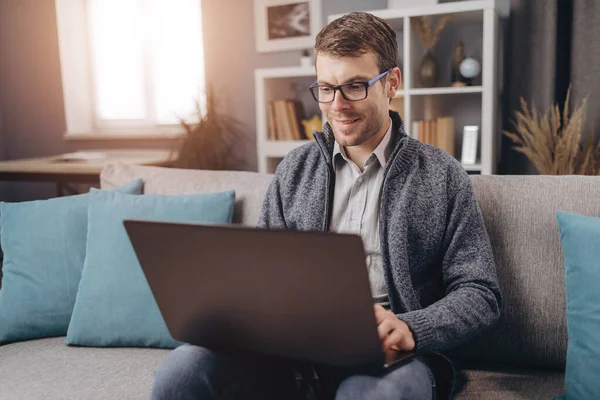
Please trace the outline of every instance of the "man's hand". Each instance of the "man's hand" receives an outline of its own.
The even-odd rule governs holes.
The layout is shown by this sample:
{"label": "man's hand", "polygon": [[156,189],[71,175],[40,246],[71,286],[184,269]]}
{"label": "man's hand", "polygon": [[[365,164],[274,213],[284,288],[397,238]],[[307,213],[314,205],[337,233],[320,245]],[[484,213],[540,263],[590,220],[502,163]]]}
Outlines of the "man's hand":
{"label": "man's hand", "polygon": [[415,343],[413,335],[410,329],[406,323],[398,318],[390,311],[388,311],[380,305],[375,305],[375,314],[379,336],[382,342],[384,353],[388,356],[395,351],[412,351],[415,347]]}

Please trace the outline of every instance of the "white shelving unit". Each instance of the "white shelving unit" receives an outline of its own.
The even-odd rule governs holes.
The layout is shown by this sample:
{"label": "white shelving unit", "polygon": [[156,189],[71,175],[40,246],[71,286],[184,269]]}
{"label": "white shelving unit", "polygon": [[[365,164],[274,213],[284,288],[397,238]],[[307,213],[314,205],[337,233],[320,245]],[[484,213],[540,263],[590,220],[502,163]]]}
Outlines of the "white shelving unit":
{"label": "white shelving unit", "polygon": [[279,68],[265,68],[255,70],[256,121],[257,125],[257,140],[258,166],[260,172],[273,172],[277,164],[288,152],[297,147],[308,142],[308,140],[299,140],[293,141],[285,140],[268,140],[267,105],[269,101],[282,98],[295,98],[299,95],[293,91],[292,83],[303,89],[300,93],[302,97],[300,99],[304,106],[307,115],[311,116],[316,113],[320,113],[318,106],[309,93],[308,88],[316,79],[316,73],[313,67],[283,67]]}
{"label": "white shelving unit", "polygon": [[[480,127],[476,165],[463,165],[467,171],[484,174],[495,174],[500,138],[500,127],[497,117],[501,61],[498,24],[500,16],[507,15],[508,9],[506,0],[473,0],[411,8],[373,10],[369,12],[388,21],[397,33],[404,87],[395,96],[404,103],[401,112],[409,135],[413,121],[444,116],[454,116],[456,137],[455,154],[459,160],[462,143],[462,128],[466,125],[476,125]],[[299,97],[290,89],[292,81],[304,88],[300,99],[305,108],[308,117],[320,112],[317,103],[311,98],[307,88],[317,77],[313,68],[287,67],[255,70],[256,100],[257,144],[259,172],[273,172],[278,162],[291,150],[308,141],[268,141],[267,104],[271,99]],[[418,66],[424,51],[417,35],[411,27],[411,17],[453,13],[454,17],[442,32],[440,40],[432,52],[438,63],[439,76],[438,87],[422,88],[418,86]],[[472,86],[450,87],[450,60],[456,44],[459,40],[464,42],[466,55],[476,58],[481,63],[481,73]],[[328,16],[328,23],[342,16],[342,14]]]}
{"label": "white shelving unit", "polygon": [[435,95],[454,94],[477,93],[483,93],[483,86],[466,86],[464,87],[447,87],[425,88],[417,88],[405,90],[404,92],[414,96],[419,95]]}

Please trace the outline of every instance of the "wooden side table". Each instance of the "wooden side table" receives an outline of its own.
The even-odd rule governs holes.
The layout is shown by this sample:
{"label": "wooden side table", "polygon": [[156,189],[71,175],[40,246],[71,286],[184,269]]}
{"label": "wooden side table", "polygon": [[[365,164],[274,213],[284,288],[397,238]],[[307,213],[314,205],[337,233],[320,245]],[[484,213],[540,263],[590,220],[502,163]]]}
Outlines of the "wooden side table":
{"label": "wooden side table", "polygon": [[56,183],[58,196],[78,193],[70,184],[83,183],[98,184],[100,173],[106,165],[119,162],[140,165],[169,166],[173,159],[173,153],[169,150],[137,149],[121,149],[117,150],[103,150],[81,151],[53,156],[4,161],[0,161],[0,180],[7,181],[25,181],[52,182]]}

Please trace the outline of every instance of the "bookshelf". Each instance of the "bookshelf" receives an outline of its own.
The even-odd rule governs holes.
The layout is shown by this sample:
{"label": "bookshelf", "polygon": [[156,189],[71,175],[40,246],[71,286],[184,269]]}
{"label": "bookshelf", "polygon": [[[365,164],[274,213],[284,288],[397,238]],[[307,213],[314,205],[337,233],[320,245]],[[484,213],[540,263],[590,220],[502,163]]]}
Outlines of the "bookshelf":
{"label": "bookshelf", "polygon": [[263,68],[255,70],[255,85],[256,107],[258,164],[260,172],[274,172],[277,164],[289,151],[310,141],[304,138],[302,126],[300,127],[302,139],[289,140],[297,136],[285,129],[277,129],[277,139],[273,140],[272,133],[273,123],[278,124],[270,118],[270,104],[284,100],[295,100],[302,106],[304,119],[309,119],[315,115],[322,116],[318,105],[312,98],[307,88],[316,80],[316,73],[313,67],[279,67],[277,68]]}
{"label": "bookshelf", "polygon": [[[386,20],[397,32],[403,84],[391,103],[402,115],[407,133],[421,141],[420,132],[413,132],[419,122],[452,117],[454,140],[454,156],[461,161],[463,127],[476,125],[479,129],[475,163],[462,165],[469,173],[494,174],[496,170],[500,140],[500,125],[498,119],[498,106],[501,64],[499,19],[508,13],[507,1],[502,0],[472,0],[410,8],[373,10],[367,11]],[[313,67],[258,68],[255,72],[258,164],[260,172],[273,172],[279,161],[292,149],[308,142],[307,140],[269,140],[268,105],[273,100],[286,98],[298,100],[305,109],[305,115],[309,118],[316,114],[320,115],[318,104],[311,98],[307,88],[317,77]],[[417,34],[411,26],[411,17],[440,15],[451,13],[455,16],[443,30],[440,40],[432,52],[437,61],[439,74],[437,87],[419,87],[418,66],[424,51]],[[481,64],[481,71],[470,86],[452,87],[450,83],[451,58],[458,41],[463,41],[466,55],[474,58]],[[329,23],[344,14],[327,16]],[[295,92],[290,89],[294,84],[303,90]]]}

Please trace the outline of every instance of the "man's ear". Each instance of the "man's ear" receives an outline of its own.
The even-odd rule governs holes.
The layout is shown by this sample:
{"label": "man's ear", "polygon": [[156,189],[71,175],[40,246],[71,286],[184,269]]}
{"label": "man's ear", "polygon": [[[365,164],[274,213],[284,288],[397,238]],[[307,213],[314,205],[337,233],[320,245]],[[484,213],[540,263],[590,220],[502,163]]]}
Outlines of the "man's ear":
{"label": "man's ear", "polygon": [[387,95],[387,96],[391,98],[395,96],[396,95],[396,91],[400,88],[402,80],[401,72],[399,68],[398,67],[394,67],[391,72],[387,75],[389,75],[388,83],[389,81],[389,89]]}

